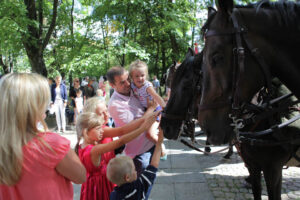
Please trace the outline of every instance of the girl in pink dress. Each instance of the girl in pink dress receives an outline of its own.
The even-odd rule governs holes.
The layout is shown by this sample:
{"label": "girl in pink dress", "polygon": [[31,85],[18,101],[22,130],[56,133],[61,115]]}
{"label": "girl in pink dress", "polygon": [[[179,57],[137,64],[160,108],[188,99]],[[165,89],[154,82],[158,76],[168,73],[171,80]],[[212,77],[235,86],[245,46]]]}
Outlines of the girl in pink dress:
{"label": "girl in pink dress", "polygon": [[0,116],[0,200],[21,200],[25,199],[36,200],[73,200],[73,188],[71,181],[80,184],[86,180],[85,169],[78,157],[70,147],[70,141],[54,133],[48,132],[40,132],[37,127],[38,122],[43,125],[43,129],[47,131],[47,126],[44,121],[45,112],[50,100],[50,94],[48,82],[45,78],[37,74],[21,73],[13,73],[4,76],[0,81],[0,105],[1,109]]}
{"label": "girl in pink dress", "polygon": [[[115,185],[108,181],[106,174],[106,168],[109,160],[115,157],[114,150],[115,149],[129,142],[137,137],[149,128],[154,122],[159,112],[153,112],[156,106],[152,106],[148,113],[143,117],[132,122],[122,127],[116,128],[111,128],[102,125],[107,121],[108,117],[105,104],[92,104],[96,112],[86,112],[86,106],[83,112],[79,117],[76,126],[78,142],[75,148],[79,155],[80,159],[87,169],[87,181],[82,184],[80,200],[109,200],[109,196]],[[112,138],[117,136],[123,136],[119,139],[113,141]],[[99,99],[98,99],[94,101],[99,103]],[[87,100],[91,102],[93,98]],[[86,105],[90,105],[87,101]],[[105,106],[101,109],[101,105]],[[82,138],[83,142],[81,143]]]}

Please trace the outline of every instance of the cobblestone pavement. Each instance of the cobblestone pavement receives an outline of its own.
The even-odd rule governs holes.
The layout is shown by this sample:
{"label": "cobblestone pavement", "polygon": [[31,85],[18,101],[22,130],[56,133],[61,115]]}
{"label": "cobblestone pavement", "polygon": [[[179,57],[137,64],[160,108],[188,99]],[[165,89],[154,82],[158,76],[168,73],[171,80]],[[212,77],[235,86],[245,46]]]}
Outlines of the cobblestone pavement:
{"label": "cobblestone pavement", "polygon": [[[192,154],[196,155],[195,158],[198,164],[199,170],[204,176],[209,189],[211,192],[214,200],[235,199],[239,200],[248,199],[253,199],[252,190],[245,187],[246,183],[244,179],[249,175],[248,171],[235,149],[235,151],[230,160],[224,160],[223,157],[226,153],[226,152],[207,156],[192,150],[188,151]],[[300,199],[300,169],[296,167],[292,167],[283,170],[282,192],[282,196],[281,196],[283,200],[292,199]],[[262,179],[263,193],[262,199],[268,199],[267,194],[266,186],[263,177]],[[203,144],[206,137],[197,137],[198,141],[202,141]],[[213,147],[212,152],[219,150],[224,147]],[[180,144],[176,144],[177,148],[184,146]],[[174,142],[170,142],[169,144],[171,147]],[[188,148],[184,147],[182,148],[188,150]]]}
{"label": "cobblestone pavement", "polygon": [[[151,193],[150,200],[222,200],[229,199],[244,200],[253,199],[251,189],[246,189],[244,178],[248,176],[248,172],[234,148],[235,153],[232,156],[230,160],[221,159],[227,152],[218,153],[208,156],[187,147],[177,141],[173,141],[165,140],[165,144],[167,148],[168,158],[166,161],[161,161],[159,168],[158,176]],[[283,170],[282,193],[282,200],[293,200],[297,199],[300,200],[300,168],[291,167]],[[72,131],[68,131],[62,135],[71,140],[71,144],[74,148],[76,141],[76,134]],[[80,185],[74,185],[74,199],[79,199],[80,193]],[[268,199],[264,181],[262,179],[263,191],[262,199]],[[213,147],[212,152],[217,151],[225,146]],[[197,137],[197,140],[204,143],[205,137]]]}
{"label": "cobblestone pavement", "polygon": [[[216,160],[223,154],[215,156],[214,160],[219,164],[213,167],[207,168],[202,168],[207,182],[210,190],[212,193],[215,199],[238,199],[236,200],[245,199],[253,199],[252,190],[245,187],[245,183],[244,178],[248,176],[248,172],[237,153],[235,153],[229,161]],[[300,199],[300,172],[299,168],[292,167],[283,170],[282,193],[282,199]],[[265,183],[262,178],[262,184],[263,188],[262,195],[263,193],[262,199],[267,199],[267,192]]]}

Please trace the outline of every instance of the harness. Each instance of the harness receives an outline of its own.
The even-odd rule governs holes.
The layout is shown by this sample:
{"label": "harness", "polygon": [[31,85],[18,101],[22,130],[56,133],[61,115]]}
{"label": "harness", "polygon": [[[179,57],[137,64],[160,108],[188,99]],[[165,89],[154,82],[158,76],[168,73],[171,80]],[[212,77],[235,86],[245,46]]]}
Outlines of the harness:
{"label": "harness", "polygon": [[[178,114],[169,114],[165,109],[162,113],[162,117],[163,117],[169,120],[175,120],[182,121],[177,139],[180,138],[180,142],[189,147],[197,151],[201,152],[205,154],[213,154],[224,151],[225,150],[229,148],[230,147],[223,148],[217,151],[213,152],[208,152],[204,151],[194,145],[197,145],[203,148],[207,147],[211,147],[214,145],[206,145],[199,143],[195,140],[196,135],[195,133],[195,129],[197,121],[197,116],[198,112],[195,112],[195,107],[199,105],[195,104],[195,103],[201,91],[202,70],[200,68],[196,68],[196,69],[193,74],[192,83],[192,89],[193,87],[192,96],[188,104],[188,108],[186,113],[182,115]],[[186,136],[191,138],[191,142],[190,142],[186,140],[182,138]],[[172,96],[176,96],[176,91],[172,95]],[[203,130],[199,134],[203,134]]]}
{"label": "harness", "polygon": [[[270,69],[258,49],[259,48],[254,48],[247,35],[247,28],[241,25],[242,22],[239,10],[234,7],[231,17],[233,25],[233,29],[227,30],[221,32],[216,30],[206,30],[205,36],[206,38],[216,36],[234,36],[233,61],[234,66],[232,76],[233,80],[231,97],[227,100],[203,105],[199,105],[199,110],[200,112],[204,110],[221,108],[231,104],[232,112],[229,116],[232,120],[232,125],[236,136],[235,140],[236,143],[247,142],[253,145],[266,145],[270,146],[275,145],[280,145],[288,143],[295,143],[295,141],[283,141],[279,142],[257,139],[258,138],[272,133],[287,126],[300,118],[300,114],[299,114],[286,122],[274,125],[270,128],[262,131],[252,132],[240,132],[246,125],[255,124],[264,119],[267,119],[275,114],[288,109],[298,103],[299,103],[299,100],[289,103],[283,103],[283,105],[275,109],[271,106],[292,96],[292,94],[285,95],[273,100],[270,99],[271,83],[271,78]],[[257,63],[263,73],[265,82],[263,92],[265,95],[264,101],[267,102],[262,105],[251,105],[246,102],[241,102],[239,96],[241,89],[238,85],[241,85],[241,74],[243,74],[245,70],[245,48],[247,48]],[[247,113],[249,117],[245,119],[242,117]],[[244,49],[243,43],[246,45]],[[258,113],[260,114],[253,114]]]}

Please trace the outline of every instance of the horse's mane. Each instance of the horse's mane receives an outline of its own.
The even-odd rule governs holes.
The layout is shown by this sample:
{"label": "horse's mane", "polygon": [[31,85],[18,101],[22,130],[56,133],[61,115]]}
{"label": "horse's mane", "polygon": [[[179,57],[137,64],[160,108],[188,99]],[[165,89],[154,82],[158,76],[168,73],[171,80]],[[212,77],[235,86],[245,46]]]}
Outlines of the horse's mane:
{"label": "horse's mane", "polygon": [[[277,18],[279,26],[280,25],[295,28],[300,31],[300,22],[299,24],[300,18],[300,3],[298,3],[291,1],[283,0],[275,2],[271,2],[268,0],[262,0],[258,2],[259,3],[244,5],[235,5],[235,8],[249,8],[256,9],[256,12],[260,12],[263,9],[272,9],[278,11],[280,18]],[[217,13],[214,13],[210,15],[205,23],[202,28],[202,37],[204,36],[205,32],[208,28],[209,25],[216,14]]]}
{"label": "horse's mane", "polygon": [[279,19],[280,21],[279,20],[280,25],[284,25],[288,27],[294,27],[300,30],[300,22],[299,24],[300,16],[300,4],[292,1],[288,1],[284,0],[276,2],[271,2],[268,0],[263,0],[254,5],[254,8],[255,6],[257,12],[259,12],[261,8],[272,9],[277,10],[280,15],[281,19]]}

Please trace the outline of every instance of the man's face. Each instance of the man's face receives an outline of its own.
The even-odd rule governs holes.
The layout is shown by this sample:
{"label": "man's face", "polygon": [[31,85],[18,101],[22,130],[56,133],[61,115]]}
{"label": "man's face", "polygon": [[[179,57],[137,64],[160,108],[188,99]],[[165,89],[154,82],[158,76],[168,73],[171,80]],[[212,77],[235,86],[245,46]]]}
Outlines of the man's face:
{"label": "man's face", "polygon": [[126,96],[129,96],[130,94],[131,87],[130,86],[130,82],[128,78],[128,72],[125,72],[123,75],[117,76],[114,77],[115,83],[110,85],[119,93]]}

